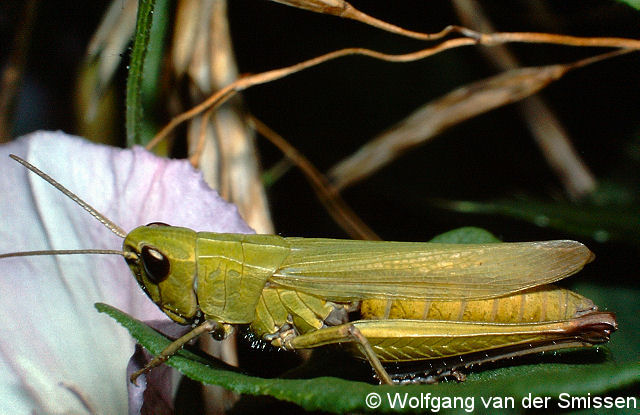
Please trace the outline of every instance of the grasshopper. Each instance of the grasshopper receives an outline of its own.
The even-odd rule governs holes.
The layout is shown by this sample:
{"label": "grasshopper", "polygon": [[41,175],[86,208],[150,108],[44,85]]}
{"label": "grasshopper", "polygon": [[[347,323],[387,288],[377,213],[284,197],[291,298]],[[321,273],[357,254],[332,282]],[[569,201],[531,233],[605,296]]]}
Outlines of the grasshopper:
{"label": "grasshopper", "polygon": [[[548,285],[575,273],[594,258],[592,252],[580,242],[565,240],[518,243],[462,244],[366,241],[204,232],[158,223],[138,227],[127,233],[55,180],[24,160],[11,154],[13,159],[41,177],[76,202],[113,232],[124,239],[122,250],[36,251],[4,254],[0,257],[63,254],[115,254],[123,256],[140,286],[152,301],[175,322],[194,327],[191,331],[173,342],[142,369],[131,376],[131,381],[167,360],[188,342],[205,333],[211,333],[215,339],[222,340],[232,333],[236,325],[247,325],[255,335],[277,347],[289,350],[306,349],[332,344],[345,344],[356,356],[368,361],[381,383],[430,382],[449,376],[464,381],[461,368],[490,361],[563,348],[589,346],[606,342],[617,327],[614,313],[600,312],[590,300],[568,290]],[[389,374],[384,364],[421,361],[444,362],[423,376]]]}

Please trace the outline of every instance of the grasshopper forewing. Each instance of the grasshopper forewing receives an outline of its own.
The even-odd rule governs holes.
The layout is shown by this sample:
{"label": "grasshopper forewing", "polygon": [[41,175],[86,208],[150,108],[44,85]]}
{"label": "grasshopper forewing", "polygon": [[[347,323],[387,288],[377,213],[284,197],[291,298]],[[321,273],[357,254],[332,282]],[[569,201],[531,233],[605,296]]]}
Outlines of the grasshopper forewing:
{"label": "grasshopper forewing", "polygon": [[591,301],[575,293],[548,284],[574,274],[594,258],[590,250],[578,242],[565,240],[540,242],[477,244],[453,244],[361,241],[202,232],[156,223],[138,227],[128,234],[54,180],[25,161],[11,156],[77,202],[115,233],[124,238],[122,251],[85,250],[77,252],[63,251],[37,251],[0,256],[82,253],[116,253],[124,257],[141,288],[161,310],[178,323],[195,325],[193,330],[173,343],[142,370],[132,376],[131,380],[165,361],[191,339],[208,332],[218,339],[226,337],[236,324],[246,324],[260,338],[278,347],[292,350],[341,343],[351,347],[355,355],[368,360],[380,380],[385,383],[394,382],[382,363],[429,361],[457,358],[458,364],[412,380],[431,381],[448,374],[462,380],[460,368],[485,361],[568,347],[588,346],[608,341],[610,333],[616,329],[615,315],[599,311]]}

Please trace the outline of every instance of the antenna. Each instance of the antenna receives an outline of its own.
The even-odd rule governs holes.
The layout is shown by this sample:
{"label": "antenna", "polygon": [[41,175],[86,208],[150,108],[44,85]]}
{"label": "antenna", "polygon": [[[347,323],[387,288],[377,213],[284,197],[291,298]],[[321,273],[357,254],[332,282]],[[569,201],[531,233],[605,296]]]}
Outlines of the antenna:
{"label": "antenna", "polygon": [[[112,232],[122,238],[125,238],[127,233],[121,228],[103,215],[90,205],[51,177],[34,166],[25,160],[13,154],[9,154],[10,157],[31,171],[39,176],[72,200],[84,209]],[[86,253],[99,253],[97,252],[83,252]],[[52,253],[56,251],[48,251]],[[118,253],[122,255],[122,253],[118,251]],[[35,256],[39,254],[31,254]]]}
{"label": "antenna", "polygon": [[76,250],[49,250],[27,251],[16,252],[12,253],[0,254],[0,259],[14,257],[56,255],[90,254],[120,255],[127,259],[137,259],[137,257],[134,253],[107,249],[80,249]]}

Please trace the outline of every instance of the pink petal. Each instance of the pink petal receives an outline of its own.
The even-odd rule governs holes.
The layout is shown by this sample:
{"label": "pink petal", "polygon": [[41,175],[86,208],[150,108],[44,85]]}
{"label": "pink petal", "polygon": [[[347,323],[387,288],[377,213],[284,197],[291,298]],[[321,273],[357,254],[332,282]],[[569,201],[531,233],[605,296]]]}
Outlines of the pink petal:
{"label": "pink petal", "polygon": [[[142,320],[166,319],[165,315],[143,294],[122,258],[116,256],[74,255],[67,256],[0,259],[0,360],[0,369],[4,376],[0,383],[0,413],[65,412],[85,412],[87,405],[100,413],[125,413],[127,404],[125,374],[127,362],[133,351],[133,341],[127,332],[106,315],[98,314],[92,304],[104,301]],[[122,240],[105,228],[91,216],[48,184],[7,157],[12,153],[24,158],[53,177],[127,231],[137,226],[156,221],[207,231],[245,233],[252,232],[239,216],[235,207],[219,198],[216,192],[209,189],[200,176],[187,162],[158,158],[142,149],[124,150],[98,145],[58,132],[37,132],[0,147],[1,189],[0,253],[40,249],[121,248]]]}

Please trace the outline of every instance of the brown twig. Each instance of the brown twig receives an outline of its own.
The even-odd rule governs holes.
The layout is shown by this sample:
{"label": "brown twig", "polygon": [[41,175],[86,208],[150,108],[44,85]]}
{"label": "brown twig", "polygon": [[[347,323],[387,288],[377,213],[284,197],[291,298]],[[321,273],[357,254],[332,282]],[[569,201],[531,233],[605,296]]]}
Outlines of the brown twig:
{"label": "brown twig", "polygon": [[[572,199],[578,199],[594,190],[596,186],[596,180],[588,167],[574,147],[567,133],[561,123],[539,95],[534,95],[519,102],[519,108],[532,136],[552,169],[562,182],[566,192]],[[494,32],[495,30],[492,24],[485,15],[480,4],[475,0],[454,0],[453,4],[463,24],[483,32]],[[520,66],[517,60],[505,45],[501,45],[491,48],[484,48],[481,52],[498,68],[502,70],[510,70]]]}
{"label": "brown twig", "polygon": [[274,81],[303,70],[337,58],[353,55],[359,55],[389,62],[410,62],[419,60],[429,57],[446,50],[477,44],[492,45],[510,42],[560,44],[573,46],[604,47],[615,47],[636,50],[640,49],[640,40],[610,37],[600,38],[568,36],[542,33],[528,33],[520,32],[484,34],[465,28],[459,28],[466,37],[447,40],[436,46],[405,54],[388,54],[364,48],[345,48],[322,55],[291,66],[246,76],[237,80],[216,92],[203,102],[175,117],[146,145],[147,149],[151,149],[179,124],[208,109],[218,107],[238,92],[254,86]]}
{"label": "brown twig", "polygon": [[315,192],[318,198],[332,217],[352,238],[370,240],[380,240],[380,237],[359,218],[341,197],[336,189],[332,186],[324,175],[301,153],[281,136],[255,117],[249,116],[248,120],[260,134],[281,150],[285,156],[301,170],[308,180]]}
{"label": "brown twig", "polygon": [[449,127],[495,108],[509,104],[530,96],[565,75],[570,70],[631,51],[627,49],[620,49],[610,52],[581,60],[570,64],[520,68],[504,72],[489,78],[474,82],[454,90],[432,101],[416,110],[402,121],[365,144],[354,153],[339,162],[329,170],[328,177],[333,186],[339,190],[362,180],[397,158],[408,150],[433,138]]}
{"label": "brown twig", "polygon": [[199,168],[200,161],[202,153],[204,149],[206,140],[207,132],[207,127],[211,116],[214,110],[210,109],[205,111],[201,118],[200,129],[198,135],[198,139],[195,148],[193,152],[189,157],[189,161],[191,165],[195,168]]}
{"label": "brown twig", "polygon": [[343,0],[271,0],[276,2],[298,8],[307,10],[318,13],[332,15],[360,22],[385,31],[420,40],[436,40],[444,37],[450,33],[459,32],[460,27],[451,25],[439,32],[435,33],[426,33],[408,30],[379,19],[373,17],[357,9],[347,2]]}
{"label": "brown twig", "polygon": [[[484,33],[462,26],[450,25],[441,31],[434,33],[427,33],[408,30],[370,16],[360,11],[344,0],[271,0],[279,3],[318,13],[332,15],[357,21],[385,31],[420,40],[436,40],[442,38],[451,33],[459,33],[467,37],[477,39],[479,43],[488,46],[505,43],[516,42],[561,44],[569,46],[604,46],[600,39],[604,39],[606,43],[610,42],[617,43],[611,47],[638,48],[638,40],[619,38],[589,38],[543,33],[524,32],[502,33]],[[585,42],[586,38],[591,40]]]}

